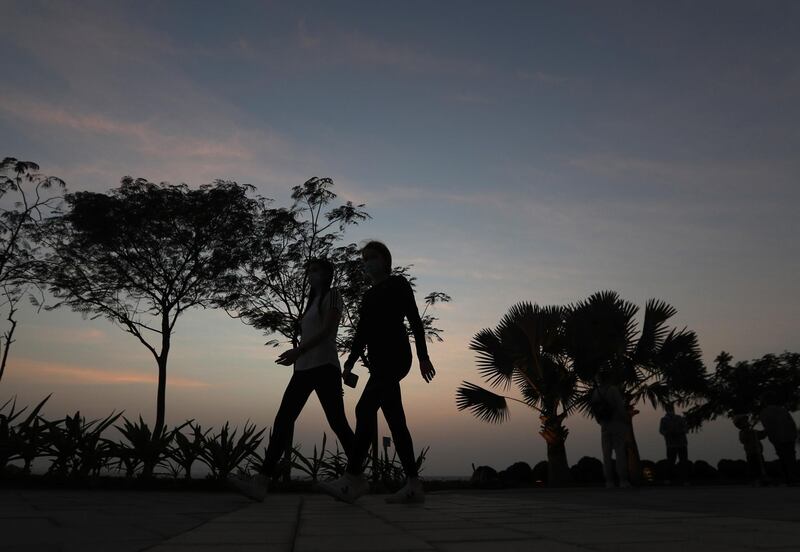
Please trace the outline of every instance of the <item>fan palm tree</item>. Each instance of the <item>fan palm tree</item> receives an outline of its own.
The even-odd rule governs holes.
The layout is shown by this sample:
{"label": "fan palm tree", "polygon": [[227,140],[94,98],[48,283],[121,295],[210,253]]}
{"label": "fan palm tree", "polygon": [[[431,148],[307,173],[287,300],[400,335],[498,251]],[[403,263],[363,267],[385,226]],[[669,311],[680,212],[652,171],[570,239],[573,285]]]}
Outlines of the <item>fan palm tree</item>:
{"label": "fan palm tree", "polygon": [[564,419],[575,409],[574,400],[578,391],[578,380],[570,365],[570,358],[565,354],[564,329],[564,308],[555,306],[543,307],[522,302],[511,307],[495,329],[484,329],[475,334],[469,348],[477,352],[478,371],[492,387],[505,392],[513,385],[519,392],[519,398],[499,394],[466,381],[457,389],[457,406],[459,410],[469,409],[480,420],[491,423],[501,423],[509,417],[508,400],[521,403],[539,414],[540,426],[539,433],[547,442],[548,478],[550,485],[566,484],[571,480],[565,445],[568,429],[563,425]]}
{"label": "fan palm tree", "polygon": [[611,290],[594,294],[585,300],[567,308],[565,320],[565,347],[577,377],[587,388],[583,395],[577,399],[577,407],[585,413],[589,413],[591,387],[601,373],[617,384],[625,399],[630,419],[629,432],[628,461],[631,480],[635,482],[641,479],[640,459],[632,422],[633,417],[638,411],[634,408],[641,400],[647,400],[655,407],[666,404],[686,405],[706,389],[705,371],[696,334],[686,329],[670,329],[666,323],[677,312],[675,308],[661,300],[650,299],[646,304],[640,332],[635,317],[640,309]]}

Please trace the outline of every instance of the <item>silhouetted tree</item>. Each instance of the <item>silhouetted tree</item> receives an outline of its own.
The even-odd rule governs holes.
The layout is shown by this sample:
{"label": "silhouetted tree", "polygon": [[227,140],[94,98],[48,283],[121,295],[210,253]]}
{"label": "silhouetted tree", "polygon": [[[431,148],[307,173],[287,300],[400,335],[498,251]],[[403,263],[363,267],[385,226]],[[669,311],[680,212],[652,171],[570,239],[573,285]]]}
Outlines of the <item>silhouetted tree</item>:
{"label": "silhouetted tree", "polygon": [[[305,309],[309,288],[306,269],[310,259],[323,257],[331,261],[336,268],[336,279],[333,283],[343,297],[345,307],[336,346],[343,352],[349,350],[357,323],[358,307],[361,297],[371,284],[361,268],[359,248],[355,243],[341,244],[348,227],[371,218],[361,204],[355,205],[349,201],[335,207],[330,206],[338,196],[332,191],[333,179],[313,177],[300,186],[292,187],[292,205],[288,208],[273,208],[265,206],[259,211],[250,244],[248,259],[240,273],[236,286],[221,302],[231,315],[262,331],[271,338],[266,344],[276,346],[286,343],[297,346],[299,339],[299,321]],[[427,307],[422,316],[428,339],[441,341],[441,330],[433,325],[437,319],[427,312]],[[449,301],[451,297],[441,292],[432,292],[425,297],[426,306]],[[394,267],[393,273],[405,275],[414,287],[415,279],[410,273],[411,265]]]}
{"label": "silhouetted tree", "polygon": [[731,418],[738,416],[746,416],[751,427],[759,421],[759,414],[763,406],[761,399],[767,392],[774,392],[784,406],[792,412],[800,409],[800,354],[785,352],[779,355],[769,354],[751,361],[740,361],[732,364],[733,356],[723,351],[715,359],[715,370],[709,379],[709,384],[700,402],[688,410],[686,414],[687,423],[692,428],[699,428],[702,423],[724,416]]}
{"label": "silhouetted tree", "polygon": [[65,189],[65,181],[53,176],[44,176],[38,172],[40,168],[36,163],[5,157],[0,164],[0,288],[2,292],[0,308],[8,308],[6,319],[8,323],[0,339],[0,381],[3,376],[17,323],[16,315],[19,301],[27,294],[33,305],[40,307],[44,301],[34,295],[35,291],[41,298],[41,290],[37,285],[34,275],[36,263],[41,253],[38,235],[42,221],[57,206],[62,197],[53,193]]}
{"label": "silhouetted tree", "polygon": [[[309,288],[306,271],[309,261],[314,258],[327,257],[335,266],[336,278],[333,284],[340,292],[344,301],[344,311],[337,340],[337,348],[342,352],[349,350],[358,320],[358,307],[361,297],[370,284],[361,267],[359,247],[354,243],[342,244],[347,228],[370,218],[363,204],[354,204],[349,201],[334,207],[337,196],[333,191],[333,179],[313,177],[301,185],[292,188],[292,205],[288,208],[261,205],[249,244],[247,260],[239,274],[235,288],[220,301],[229,314],[258,329],[271,339],[265,344],[277,347],[285,342],[296,348],[299,342],[300,319],[305,309]],[[425,297],[426,309],[421,315],[428,339],[442,341],[440,329],[435,327],[436,318],[427,311],[428,306],[451,299],[443,292],[432,292]],[[415,278],[409,275],[410,266],[397,266],[393,272],[404,274],[413,286]],[[286,453],[291,454],[291,438]]]}
{"label": "silhouetted tree", "polygon": [[641,480],[640,458],[633,429],[632,418],[638,412],[634,407],[645,398],[655,407],[666,403],[687,404],[705,390],[707,383],[696,334],[686,329],[669,329],[665,323],[678,311],[665,302],[651,298],[646,304],[641,330],[638,331],[635,317],[639,310],[637,306],[620,298],[616,292],[606,291],[594,294],[587,299],[568,308],[565,328],[567,352],[572,359],[575,374],[588,388],[578,402],[579,408],[588,414],[591,388],[601,371],[618,385],[627,403],[630,420],[628,455],[631,482]]}
{"label": "silhouetted tree", "polygon": [[503,422],[509,417],[508,400],[522,403],[539,414],[540,434],[547,443],[549,485],[567,484],[571,477],[565,446],[568,430],[563,424],[565,418],[574,410],[578,389],[578,381],[566,351],[564,337],[564,308],[555,306],[543,307],[524,302],[512,306],[494,330],[487,328],[474,335],[469,348],[477,352],[478,371],[492,387],[505,391],[513,384],[517,388],[520,398],[501,395],[465,381],[457,391],[457,406],[459,410],[468,409],[481,420],[493,423]]}
{"label": "silhouetted tree", "polygon": [[155,184],[143,179],[124,177],[120,186],[109,193],[78,192],[65,195],[68,210],[49,220],[46,235],[50,251],[42,273],[58,303],[48,309],[65,305],[92,318],[104,317],[135,337],[152,353],[158,367],[158,383],[155,434],[159,434],[164,426],[167,365],[172,333],[181,314],[193,307],[205,308],[234,285],[236,271],[247,258],[247,249],[256,210],[262,201],[247,197],[252,186],[219,180],[192,190],[186,185]]}

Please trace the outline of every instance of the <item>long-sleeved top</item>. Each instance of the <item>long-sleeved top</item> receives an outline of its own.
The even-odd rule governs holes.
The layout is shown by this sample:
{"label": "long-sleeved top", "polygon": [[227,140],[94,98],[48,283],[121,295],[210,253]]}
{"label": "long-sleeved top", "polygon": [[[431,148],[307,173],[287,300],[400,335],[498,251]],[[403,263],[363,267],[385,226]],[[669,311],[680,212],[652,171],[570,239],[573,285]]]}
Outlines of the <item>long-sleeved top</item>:
{"label": "long-sleeved top", "polygon": [[667,413],[661,420],[659,431],[664,436],[667,448],[680,447],[684,447],[688,445],[687,436],[687,428],[685,420],[682,416]]}
{"label": "long-sleeved top", "polygon": [[407,318],[414,337],[418,360],[428,359],[428,354],[424,329],[410,283],[401,275],[393,275],[367,289],[363,297],[359,312],[359,319],[348,362],[355,362],[366,348],[371,371],[379,370],[382,363],[391,361],[398,356],[410,355],[410,345],[404,321]]}
{"label": "long-sleeved top", "polygon": [[791,415],[787,409],[781,406],[773,405],[768,405],[762,409],[759,416],[762,425],[767,434],[767,436],[772,443],[793,443],[797,438],[797,427]]}

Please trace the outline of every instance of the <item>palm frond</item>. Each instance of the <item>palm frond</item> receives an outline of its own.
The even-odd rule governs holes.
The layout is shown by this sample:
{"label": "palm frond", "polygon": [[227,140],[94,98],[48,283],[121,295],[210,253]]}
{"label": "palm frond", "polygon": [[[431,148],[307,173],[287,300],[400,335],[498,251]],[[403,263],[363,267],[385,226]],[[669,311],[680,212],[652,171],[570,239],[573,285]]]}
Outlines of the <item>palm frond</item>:
{"label": "palm frond", "polygon": [[506,398],[468,382],[463,381],[461,386],[457,389],[456,400],[458,410],[468,410],[480,420],[491,423],[501,423],[509,418],[509,413]]}
{"label": "palm frond", "polygon": [[477,358],[476,362],[478,371],[487,382],[494,387],[500,387],[507,390],[514,371],[514,361],[494,331],[487,328],[476,333],[469,344],[469,348],[477,353]]}
{"label": "palm frond", "polygon": [[659,370],[668,384],[678,393],[700,393],[707,388],[708,383],[705,374],[705,368],[702,361],[702,355],[695,332],[684,329],[680,330],[672,330],[665,338],[655,357]]}
{"label": "palm frond", "polygon": [[668,329],[665,324],[667,320],[676,314],[677,310],[672,306],[662,300],[650,299],[646,304],[644,317],[641,334],[637,343],[634,355],[638,362],[643,363],[650,361],[655,352],[662,343],[668,333]]}
{"label": "palm frond", "polygon": [[539,403],[541,402],[541,395],[528,381],[518,383],[519,388],[523,398],[523,402],[530,407],[537,410],[540,409]]}

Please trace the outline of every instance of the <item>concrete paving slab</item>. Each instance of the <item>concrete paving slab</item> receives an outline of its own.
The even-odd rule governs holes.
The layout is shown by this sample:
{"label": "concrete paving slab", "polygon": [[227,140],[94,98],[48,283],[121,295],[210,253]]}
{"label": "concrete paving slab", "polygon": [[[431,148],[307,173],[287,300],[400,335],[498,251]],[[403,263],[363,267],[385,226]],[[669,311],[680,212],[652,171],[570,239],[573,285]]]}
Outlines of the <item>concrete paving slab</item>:
{"label": "concrete paving slab", "polygon": [[337,502],[323,495],[269,495],[263,503],[255,503],[233,494],[173,493],[117,491],[0,491],[0,551],[140,551],[169,552],[251,550],[283,552],[412,551],[531,550],[553,552],[630,552],[635,551],[722,552],[800,550],[800,489],[738,487],[641,489],[628,493],[591,489],[535,489],[508,491],[467,491],[430,493],[425,505],[386,505],[382,496],[365,496],[354,505]]}

